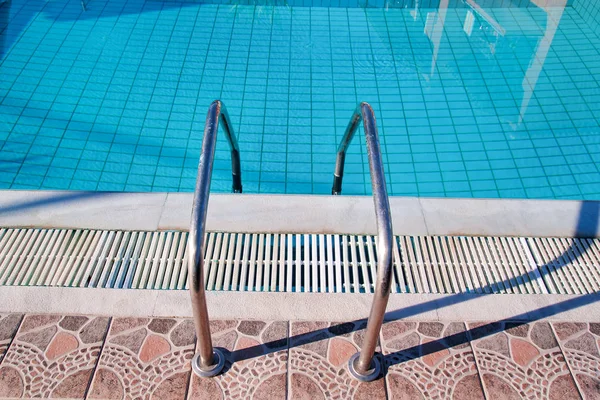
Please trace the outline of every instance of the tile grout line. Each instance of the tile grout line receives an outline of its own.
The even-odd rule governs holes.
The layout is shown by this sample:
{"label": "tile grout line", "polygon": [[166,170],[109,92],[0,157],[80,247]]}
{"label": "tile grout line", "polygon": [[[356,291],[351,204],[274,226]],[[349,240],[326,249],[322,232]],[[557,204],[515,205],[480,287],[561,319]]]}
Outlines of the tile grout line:
{"label": "tile grout line", "polygon": [[190,370],[190,374],[188,376],[188,380],[186,384],[186,388],[185,393],[183,399],[189,399],[191,393],[191,389],[193,377],[192,378],[193,371]]}
{"label": "tile grout line", "polygon": [[[157,315],[156,311],[157,305],[159,301],[159,297],[160,293],[156,293],[155,296],[154,303],[152,307],[152,313],[150,317],[151,318],[155,317]],[[185,261],[185,257],[183,261],[184,263]],[[181,290],[187,290],[185,288]],[[191,318],[192,320],[193,322],[193,318]],[[197,337],[196,340],[197,342]],[[195,351],[195,346],[194,349]],[[186,244],[187,246],[187,243]]]}
{"label": "tile grout line", "polygon": [[89,381],[85,392],[83,398],[88,400],[91,388],[93,383],[96,376],[97,370],[98,367],[106,345],[111,327],[115,317],[109,317],[109,323],[107,324],[106,333],[103,340],[93,371],[92,375]]}
{"label": "tile grout line", "polygon": [[432,236],[430,232],[429,226],[428,226],[424,211],[423,206],[422,198],[420,196],[418,199],[419,208],[421,217],[422,217],[425,230],[427,236]]}
{"label": "tile grout line", "polygon": [[[551,331],[558,345],[558,347],[564,359],[571,377],[573,380],[580,396],[580,398],[585,399],[583,392],[580,387],[580,385],[573,372],[572,367],[570,363],[563,350],[563,347],[559,338],[551,321],[546,322],[550,325]],[[587,323],[585,324],[589,327]]]}
{"label": "tile grout line", "polygon": [[[187,381],[185,393],[183,399],[189,399],[190,396],[192,392],[193,375],[194,373],[190,365],[190,372],[188,376],[188,381]],[[198,340],[197,335],[194,328],[194,345],[192,349],[193,351],[192,359],[195,354]],[[182,320],[189,320],[189,318],[186,318]],[[192,321],[193,323],[193,319],[191,319]],[[212,335],[211,333],[211,337],[212,339]],[[191,364],[191,359],[190,362]]]}
{"label": "tile grout line", "polygon": [[487,391],[486,385],[484,383],[483,379],[483,375],[481,371],[476,351],[473,345],[472,337],[469,332],[468,321],[462,321],[463,325],[464,323],[465,332],[469,340],[469,346],[473,355],[477,372],[477,374],[482,390],[485,399],[489,399],[491,398]]}
{"label": "tile grout line", "polygon": [[165,209],[167,202],[169,198],[169,193],[166,193],[164,199],[163,204],[162,202],[161,208],[156,225],[156,229],[157,231],[161,230],[161,222],[163,218],[164,212],[165,214]]}
{"label": "tile grout line", "polygon": [[[15,332],[10,341],[7,347],[5,352],[2,356],[2,358],[0,361],[0,366],[1,368],[11,347],[16,339],[16,337],[23,323],[25,318],[28,314],[23,313],[21,318],[15,330]],[[12,313],[8,313],[9,316]]]}
{"label": "tile grout line", "polygon": [[383,378],[383,384],[384,388],[383,389],[385,396],[386,399],[392,399],[389,394],[388,391],[387,379],[388,377],[388,369],[386,365],[383,340],[382,329],[381,328],[378,337],[379,335],[379,343],[382,357],[381,358]]}
{"label": "tile grout line", "polygon": [[286,377],[285,398],[289,400],[291,395],[290,390],[290,383],[291,377],[290,373],[291,341],[290,337],[291,335],[291,324],[292,324],[290,320],[288,320],[287,323],[287,349],[286,372]]}

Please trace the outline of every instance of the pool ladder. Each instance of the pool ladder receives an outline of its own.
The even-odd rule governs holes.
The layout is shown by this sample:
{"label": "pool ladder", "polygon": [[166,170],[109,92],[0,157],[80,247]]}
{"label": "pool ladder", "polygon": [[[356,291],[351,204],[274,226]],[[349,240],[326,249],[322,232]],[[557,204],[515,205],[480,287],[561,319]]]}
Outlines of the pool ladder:
{"label": "pool ladder", "polygon": [[[393,234],[390,209],[384,175],[382,159],[375,116],[372,107],[364,101],[358,105],[353,114],[338,148],[332,190],[333,195],[341,195],[346,152],[362,120],[363,123],[368,155],[373,196],[377,225],[377,260],[378,266],[374,297],[367,324],[362,350],[352,356],[348,362],[348,368],[353,377],[361,381],[372,381],[382,373],[382,362],[375,354],[378,337],[383,322],[390,291],[392,272],[392,246]],[[210,377],[220,374],[225,364],[225,356],[218,348],[213,348],[210,330],[204,283],[204,265],[203,250],[211,179],[218,128],[221,123],[231,150],[233,189],[234,193],[242,193],[241,169],[239,148],[226,108],[220,100],[216,100],[209,106],[205,126],[193,203],[190,231],[188,242],[189,251],[188,255],[189,283],[195,327],[200,349],[192,360],[192,369],[200,377]]]}

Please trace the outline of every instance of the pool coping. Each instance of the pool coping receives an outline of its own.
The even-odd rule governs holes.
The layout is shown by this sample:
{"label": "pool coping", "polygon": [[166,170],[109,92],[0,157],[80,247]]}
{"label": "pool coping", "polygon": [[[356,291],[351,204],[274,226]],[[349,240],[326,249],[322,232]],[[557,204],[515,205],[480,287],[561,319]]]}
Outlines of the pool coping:
{"label": "pool coping", "polygon": [[[464,294],[391,294],[387,308],[386,320],[431,320],[447,321],[458,320],[471,321],[495,319],[530,320],[544,319],[565,321],[596,322],[600,320],[600,308],[596,304],[600,299],[600,293],[581,295],[520,294]],[[149,290],[47,287],[2,286],[0,290],[0,312],[100,315],[140,317],[192,317],[191,304],[188,290]],[[234,292],[206,291],[209,316],[215,319],[231,319],[348,321],[366,318],[369,314],[373,295],[350,293],[302,293]]]}
{"label": "pool coping", "polygon": [[[552,237],[600,237],[600,201],[495,199],[393,197],[390,200],[395,235],[446,235]],[[154,193],[0,190],[0,227],[20,227],[128,230],[189,230],[193,193]],[[376,226],[372,198],[368,196],[282,195],[260,194],[216,194],[211,194],[207,219],[207,230],[232,232],[376,234]]]}

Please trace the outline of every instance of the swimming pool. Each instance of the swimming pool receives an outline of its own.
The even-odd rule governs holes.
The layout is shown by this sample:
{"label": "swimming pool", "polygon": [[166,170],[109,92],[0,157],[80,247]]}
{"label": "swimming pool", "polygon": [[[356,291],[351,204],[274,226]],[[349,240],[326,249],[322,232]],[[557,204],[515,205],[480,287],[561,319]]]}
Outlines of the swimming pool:
{"label": "swimming pool", "polygon": [[[209,103],[219,97],[226,104],[239,139],[245,192],[330,194],[337,144],[358,101],[369,101],[376,112],[390,195],[410,196],[553,198],[600,199],[600,1],[486,0],[486,4],[472,0],[411,1],[351,0],[236,1],[236,5],[200,2],[93,0],[73,1],[10,0],[0,4],[0,188],[135,191],[193,191],[203,127]],[[344,194],[370,194],[367,157],[362,132],[347,156]],[[227,143],[220,136],[211,190],[225,193],[231,189]]]}

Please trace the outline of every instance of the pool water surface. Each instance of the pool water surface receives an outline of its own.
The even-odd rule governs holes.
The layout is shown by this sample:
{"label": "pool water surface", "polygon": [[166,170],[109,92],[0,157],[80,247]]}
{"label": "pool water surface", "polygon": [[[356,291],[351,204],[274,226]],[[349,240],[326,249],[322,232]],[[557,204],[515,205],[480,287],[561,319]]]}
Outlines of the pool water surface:
{"label": "pool water surface", "polygon": [[[342,2],[324,4],[298,0],[294,3],[230,4],[129,0],[48,1],[12,0],[0,3],[0,189],[59,189],[113,191],[193,191],[206,112],[213,99],[224,100],[240,143],[244,192],[330,194],[337,145],[356,104],[367,100],[376,112],[389,194],[403,196],[600,199],[600,1],[494,2],[457,1],[353,4]],[[370,185],[366,150],[361,132],[347,155],[344,194],[370,194]],[[229,155],[223,135],[219,137],[211,190],[217,192],[231,191]]]}

